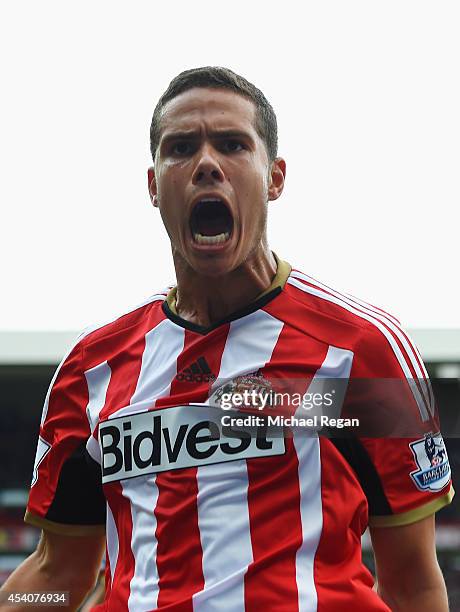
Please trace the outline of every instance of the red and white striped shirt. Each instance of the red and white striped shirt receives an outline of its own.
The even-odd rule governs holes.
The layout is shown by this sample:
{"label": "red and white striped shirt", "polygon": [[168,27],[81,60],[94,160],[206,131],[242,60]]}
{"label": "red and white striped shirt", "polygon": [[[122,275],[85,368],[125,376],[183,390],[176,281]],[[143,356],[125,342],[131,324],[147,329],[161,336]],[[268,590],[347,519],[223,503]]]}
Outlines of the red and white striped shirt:
{"label": "red and white striped shirt", "polygon": [[[73,534],[107,530],[106,610],[193,612],[254,612],[263,609],[278,612],[389,610],[372,588],[374,580],[362,563],[360,538],[369,523],[377,526],[407,524],[433,513],[451,500],[450,472],[441,437],[432,427],[434,402],[426,371],[417,351],[395,318],[385,312],[327,287],[280,262],[275,286],[245,309],[206,329],[179,318],[165,292],[156,294],[140,306],[109,323],[82,333],[59,366],[45,401],[26,520],[51,531]],[[415,439],[367,437],[338,442],[322,436],[294,434],[284,439],[257,441],[221,427],[208,400],[222,382],[255,372],[266,380],[305,380],[305,390],[326,379],[397,379],[406,385],[412,403],[403,410],[413,410],[432,436]],[[363,401],[367,412],[380,408],[368,395]],[[439,451],[426,451],[426,439]]]}

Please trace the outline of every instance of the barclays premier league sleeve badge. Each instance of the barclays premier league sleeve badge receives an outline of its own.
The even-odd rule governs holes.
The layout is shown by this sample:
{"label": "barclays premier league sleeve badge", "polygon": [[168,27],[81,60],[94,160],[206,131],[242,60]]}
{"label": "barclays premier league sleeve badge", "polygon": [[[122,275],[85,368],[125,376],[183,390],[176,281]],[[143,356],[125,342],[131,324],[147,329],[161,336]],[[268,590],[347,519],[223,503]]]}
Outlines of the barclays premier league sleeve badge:
{"label": "barclays premier league sleeve badge", "polygon": [[438,492],[449,482],[451,475],[450,467],[444,442],[440,433],[434,434],[429,433],[424,438],[409,444],[415,459],[418,469],[410,473],[412,479],[419,490],[424,491]]}

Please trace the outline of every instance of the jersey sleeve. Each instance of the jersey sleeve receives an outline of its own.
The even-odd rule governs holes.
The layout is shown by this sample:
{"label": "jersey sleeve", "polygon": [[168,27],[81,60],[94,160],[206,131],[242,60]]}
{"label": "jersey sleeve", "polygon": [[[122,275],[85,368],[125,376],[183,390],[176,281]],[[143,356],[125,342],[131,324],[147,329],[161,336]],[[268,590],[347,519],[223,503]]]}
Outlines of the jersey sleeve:
{"label": "jersey sleeve", "polygon": [[368,328],[355,353],[350,381],[351,389],[344,408],[353,414],[361,416],[364,423],[363,434],[339,443],[359,478],[368,501],[370,526],[393,526],[409,524],[425,518],[451,502],[454,493],[451,481],[451,473],[445,445],[442,437],[433,393],[427,372],[419,353],[407,334],[395,319],[388,317],[379,319],[383,322],[378,326]]}
{"label": "jersey sleeve", "polygon": [[47,394],[43,409],[31,486],[25,518],[26,522],[53,532],[69,535],[88,535],[104,531],[105,515],[105,503],[97,464],[91,459],[86,450],[86,443],[91,433],[86,413],[88,402],[88,390],[82,362],[82,350],[81,343],[77,341],[58,367]]}

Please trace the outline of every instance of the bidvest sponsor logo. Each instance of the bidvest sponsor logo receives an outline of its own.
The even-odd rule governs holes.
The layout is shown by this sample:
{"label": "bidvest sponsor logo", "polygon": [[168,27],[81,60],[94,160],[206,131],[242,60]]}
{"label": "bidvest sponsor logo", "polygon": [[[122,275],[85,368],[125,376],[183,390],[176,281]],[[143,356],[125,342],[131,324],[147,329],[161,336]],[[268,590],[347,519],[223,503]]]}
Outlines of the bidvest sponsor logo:
{"label": "bidvest sponsor logo", "polygon": [[410,474],[415,484],[419,490],[435,492],[440,491],[449,481],[451,476],[451,472],[447,453],[443,439],[440,433],[433,434],[429,433],[424,438],[409,444],[414,456],[418,469],[414,471]]}
{"label": "bidvest sponsor logo", "polygon": [[106,483],[132,477],[172,470],[236,460],[285,454],[285,443],[281,431],[271,428],[269,433],[266,425],[251,429],[237,428],[221,425],[222,412],[208,406],[188,405],[141,413],[103,422],[99,428],[99,441],[102,459],[102,482]]}

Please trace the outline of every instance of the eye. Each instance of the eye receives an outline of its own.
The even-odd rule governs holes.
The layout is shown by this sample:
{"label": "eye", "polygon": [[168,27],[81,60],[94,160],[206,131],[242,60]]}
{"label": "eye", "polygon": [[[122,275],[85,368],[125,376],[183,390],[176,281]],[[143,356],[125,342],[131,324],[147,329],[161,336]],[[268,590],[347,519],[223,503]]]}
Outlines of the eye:
{"label": "eye", "polygon": [[225,152],[232,153],[238,152],[244,149],[244,144],[237,140],[227,140],[222,143],[222,148]]}
{"label": "eye", "polygon": [[178,141],[172,145],[171,150],[172,154],[180,156],[187,155],[191,153],[193,149],[192,143],[191,143],[187,141]]}

